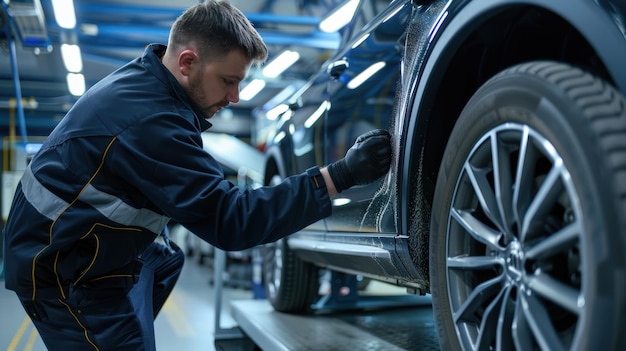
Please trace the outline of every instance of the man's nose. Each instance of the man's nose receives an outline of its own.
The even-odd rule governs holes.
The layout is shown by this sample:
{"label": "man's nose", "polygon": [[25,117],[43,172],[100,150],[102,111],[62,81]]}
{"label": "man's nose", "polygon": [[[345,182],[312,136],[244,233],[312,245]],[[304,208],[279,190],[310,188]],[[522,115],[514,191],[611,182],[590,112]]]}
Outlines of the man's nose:
{"label": "man's nose", "polygon": [[226,97],[229,102],[232,103],[238,103],[240,99],[239,98],[240,86],[241,85],[237,84],[230,89],[229,90]]}

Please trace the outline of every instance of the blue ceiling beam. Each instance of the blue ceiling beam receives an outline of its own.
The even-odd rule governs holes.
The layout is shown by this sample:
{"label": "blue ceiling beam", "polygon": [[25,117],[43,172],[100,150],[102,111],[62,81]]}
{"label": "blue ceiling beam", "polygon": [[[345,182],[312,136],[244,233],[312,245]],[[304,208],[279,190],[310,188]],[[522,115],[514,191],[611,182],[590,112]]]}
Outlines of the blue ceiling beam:
{"label": "blue ceiling beam", "polygon": [[[119,25],[147,25],[154,26],[169,27],[178,16],[182,14],[185,8],[170,8],[116,4],[104,4],[84,3],[76,2],[76,8],[77,18],[80,23],[109,23]],[[246,13],[246,17],[257,27],[262,27],[262,25],[275,25],[279,24],[309,26],[316,27],[322,19],[314,16],[285,15],[266,13]]]}
{"label": "blue ceiling beam", "polygon": [[[167,43],[167,39],[169,34],[169,28],[163,28],[147,26],[130,26],[104,25],[98,24],[98,35],[92,36],[83,34],[79,36],[79,40],[81,47],[86,48],[90,45],[99,46],[107,49],[117,47],[141,47],[151,43]],[[267,45],[284,45],[308,47],[324,49],[335,49],[339,46],[340,36],[336,33],[327,33],[319,31],[314,31],[306,33],[288,33],[269,30],[257,29]]]}
{"label": "blue ceiling beam", "polygon": [[158,26],[168,26],[185,10],[182,8],[178,9],[143,6],[123,5],[119,4],[105,3],[100,4],[76,2],[75,8],[77,19],[80,23],[115,23],[119,25],[128,24],[134,24]]}
{"label": "blue ceiling beam", "polygon": [[[76,2],[77,19],[80,25],[94,25],[97,35],[79,34],[79,41],[83,47],[83,51],[87,51],[89,46],[99,46],[113,50],[117,47],[142,47],[150,43],[166,43],[169,33],[169,29],[174,20],[186,9],[182,8],[173,8],[130,5],[106,3],[88,3]],[[255,26],[268,45],[287,45],[309,47],[324,49],[334,49],[338,47],[340,38],[336,33],[326,33],[316,30],[321,18],[313,16],[283,15],[264,13],[247,13],[246,15]],[[309,31],[290,33],[276,29],[277,25],[293,25],[310,27]]]}
{"label": "blue ceiling beam", "polygon": [[288,15],[284,15],[267,13],[245,13],[246,17],[257,27],[263,27],[262,24],[269,24],[274,25],[278,24],[289,25],[295,25],[317,27],[321,20],[321,18],[313,16]]}

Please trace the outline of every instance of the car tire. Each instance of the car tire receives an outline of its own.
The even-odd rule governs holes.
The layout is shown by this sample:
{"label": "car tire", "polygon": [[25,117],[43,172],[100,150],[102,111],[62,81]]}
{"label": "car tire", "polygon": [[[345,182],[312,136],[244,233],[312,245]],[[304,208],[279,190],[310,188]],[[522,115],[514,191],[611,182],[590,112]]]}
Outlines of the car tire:
{"label": "car tire", "polygon": [[263,279],[265,287],[267,299],[276,311],[291,313],[308,313],[312,311],[312,305],[318,296],[319,288],[319,269],[313,265],[303,261],[297,257],[293,251],[288,247],[287,239],[281,239],[273,243],[264,245],[263,252]]}
{"label": "car tire", "polygon": [[430,236],[430,275],[434,317],[442,350],[616,350],[626,342],[623,330],[626,320],[624,272],[626,245],[626,100],[616,89],[597,77],[578,68],[554,62],[541,61],[521,64],[501,72],[483,85],[468,102],[451,133],[441,164],[434,197]]}

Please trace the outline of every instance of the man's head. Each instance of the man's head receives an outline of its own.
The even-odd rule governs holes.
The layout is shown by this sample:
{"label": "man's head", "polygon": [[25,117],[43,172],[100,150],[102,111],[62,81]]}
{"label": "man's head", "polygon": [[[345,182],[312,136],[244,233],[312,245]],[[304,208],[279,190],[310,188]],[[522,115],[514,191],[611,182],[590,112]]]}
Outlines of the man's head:
{"label": "man's head", "polygon": [[176,78],[192,100],[203,112],[207,118],[213,116],[219,109],[239,100],[239,84],[246,76],[252,64],[263,62],[267,57],[267,48],[261,37],[243,13],[225,0],[207,0],[188,9],[176,20],[171,28],[167,50],[163,58],[163,62]]}

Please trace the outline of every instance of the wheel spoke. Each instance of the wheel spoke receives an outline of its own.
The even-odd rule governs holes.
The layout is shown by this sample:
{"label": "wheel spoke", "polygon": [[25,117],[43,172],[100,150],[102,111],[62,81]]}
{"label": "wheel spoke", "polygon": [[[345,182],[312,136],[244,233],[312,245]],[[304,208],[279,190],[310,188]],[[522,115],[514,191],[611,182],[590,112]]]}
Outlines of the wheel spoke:
{"label": "wheel spoke", "polygon": [[458,256],[456,257],[451,257],[447,259],[448,268],[462,270],[478,270],[491,269],[497,266],[503,266],[503,259],[499,257],[495,256]]}
{"label": "wheel spoke", "polygon": [[529,131],[527,127],[524,127],[523,129],[519,147],[519,156],[516,173],[513,200],[514,205],[513,207],[515,222],[520,223],[530,200],[532,186],[534,177],[533,174],[538,154],[536,149],[529,147]]}
{"label": "wheel spoke", "polygon": [[511,327],[514,345],[515,345],[515,350],[524,351],[530,351],[534,349],[532,340],[533,340],[532,332],[530,329],[522,303],[516,304],[514,320]]}
{"label": "wheel spoke", "polygon": [[530,290],[551,302],[556,304],[577,315],[581,315],[584,301],[580,291],[553,278],[552,278],[546,274],[540,273],[541,274],[527,277],[527,285]]}
{"label": "wheel spoke", "polygon": [[560,179],[563,171],[562,162],[556,162],[550,171],[544,181],[541,185],[537,193],[531,202],[524,216],[522,226],[522,230],[520,238],[521,241],[532,239],[532,234],[537,232],[533,226],[541,226],[546,214],[552,208],[557,198],[561,193],[563,188]]}
{"label": "wheel spoke", "polygon": [[497,337],[496,347],[497,351],[506,351],[513,348],[512,327],[516,307],[514,293],[517,289],[514,285],[510,284],[507,287],[499,312],[496,337]]}
{"label": "wheel spoke", "polygon": [[488,305],[483,314],[480,326],[480,331],[477,338],[476,349],[479,350],[488,350],[498,330],[498,325],[499,313],[504,299],[506,289],[501,289],[491,302]]}
{"label": "wheel spoke", "polygon": [[[532,294],[520,296],[521,306],[525,319],[528,323],[529,328],[533,335],[541,350],[550,351],[556,351],[565,349],[561,342],[555,329],[551,321],[549,314],[542,303]],[[530,338],[525,337],[525,339],[530,340]]]}
{"label": "wheel spoke", "polygon": [[[500,138],[492,138],[492,148],[494,168],[494,183],[496,202],[498,206],[498,210],[500,217],[496,223],[501,223],[500,228],[506,235],[510,235],[511,224],[513,223],[512,195],[513,181],[511,171],[511,155],[510,151],[511,147],[510,142],[501,141]],[[514,149],[519,147],[517,144]]]}
{"label": "wheel spoke", "polygon": [[468,322],[476,324],[478,323],[476,311],[484,305],[486,301],[492,299],[495,294],[497,294],[500,289],[504,276],[500,275],[492,279],[485,281],[474,288],[462,305],[455,311],[453,311],[453,319],[457,322]]}
{"label": "wheel spoke", "polygon": [[498,244],[501,235],[500,232],[493,229],[473,216],[470,212],[456,209],[452,209],[451,214],[454,219],[476,240],[496,250],[501,250]]}
{"label": "wheel spoke", "polygon": [[577,221],[568,225],[541,241],[526,248],[525,253],[526,258],[534,260],[545,259],[550,257],[557,253],[565,251],[569,248],[578,240],[578,236],[581,232],[582,229]]}
{"label": "wheel spoke", "polygon": [[503,231],[499,209],[500,207],[497,203],[494,191],[489,181],[488,176],[492,171],[495,172],[495,176],[496,178],[499,171],[499,160],[498,155],[497,140],[493,132],[490,138],[491,142],[491,165],[487,167],[476,166],[467,161],[465,164],[465,171],[468,176],[480,205],[487,217],[494,223],[499,226],[501,231]]}

